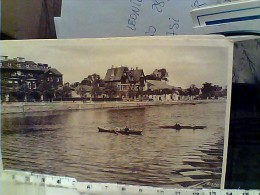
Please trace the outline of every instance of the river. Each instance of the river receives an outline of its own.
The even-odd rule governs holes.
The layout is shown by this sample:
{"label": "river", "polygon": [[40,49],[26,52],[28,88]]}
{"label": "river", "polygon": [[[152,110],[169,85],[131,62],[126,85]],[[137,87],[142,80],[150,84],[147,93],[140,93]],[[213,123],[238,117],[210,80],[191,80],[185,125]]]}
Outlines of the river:
{"label": "river", "polygon": [[[132,109],[105,109],[27,113],[2,115],[2,152],[4,168],[22,170],[50,174],[74,177],[79,181],[108,182],[114,182],[128,184],[183,188],[181,187],[208,188],[218,188],[220,184],[224,137],[225,107],[226,103],[212,103],[191,105],[178,105],[156,106]],[[97,126],[114,127],[125,127],[126,125],[133,129],[143,130],[143,136],[125,135],[118,135],[106,133],[98,133]],[[173,125],[177,122],[186,125],[204,125],[208,127],[203,130],[184,130],[160,129],[160,125]]]}

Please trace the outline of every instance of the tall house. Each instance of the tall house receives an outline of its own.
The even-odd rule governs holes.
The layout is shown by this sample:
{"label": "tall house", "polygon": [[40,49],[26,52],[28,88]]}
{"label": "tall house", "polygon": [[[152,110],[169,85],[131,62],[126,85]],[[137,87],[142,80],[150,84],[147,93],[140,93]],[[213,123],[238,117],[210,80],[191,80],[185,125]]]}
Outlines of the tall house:
{"label": "tall house", "polygon": [[114,67],[112,66],[109,70],[108,68],[104,81],[107,85],[113,85],[117,87],[118,93],[119,96],[128,98],[130,97],[134,98],[139,96],[141,92],[145,90],[145,82],[146,82],[144,73],[142,69],[137,69],[139,68],[133,69],[134,68],[129,69],[128,67]]}
{"label": "tall house", "polygon": [[[63,81],[62,76],[63,76],[57,69],[49,67],[48,64],[35,63],[35,62],[26,60],[22,57],[18,57],[14,59],[8,59],[8,56],[1,56],[0,68],[1,70],[1,83],[2,89],[1,93],[5,93],[4,95],[10,96],[17,100],[18,99],[25,99],[20,97],[22,93],[23,94],[30,95],[34,94],[38,91],[38,96],[46,94],[48,90],[49,91],[58,89],[58,87],[63,85]],[[3,95],[1,100],[4,100]],[[31,97],[37,99],[39,98]]]}

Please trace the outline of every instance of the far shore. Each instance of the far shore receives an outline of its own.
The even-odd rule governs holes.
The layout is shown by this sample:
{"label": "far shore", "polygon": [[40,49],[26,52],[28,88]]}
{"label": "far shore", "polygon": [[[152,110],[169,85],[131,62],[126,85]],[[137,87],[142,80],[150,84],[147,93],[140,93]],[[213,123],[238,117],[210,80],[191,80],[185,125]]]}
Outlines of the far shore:
{"label": "far shore", "polygon": [[55,102],[5,102],[1,104],[1,114],[21,113],[36,112],[58,111],[75,110],[101,109],[114,108],[114,109],[135,108],[154,106],[173,105],[191,104],[194,105],[198,104],[215,103],[221,103],[226,102],[226,99],[219,100],[189,100],[167,101],[132,101],[128,102],[124,101],[99,102],[88,101],[86,102],[67,102],[69,101]]}

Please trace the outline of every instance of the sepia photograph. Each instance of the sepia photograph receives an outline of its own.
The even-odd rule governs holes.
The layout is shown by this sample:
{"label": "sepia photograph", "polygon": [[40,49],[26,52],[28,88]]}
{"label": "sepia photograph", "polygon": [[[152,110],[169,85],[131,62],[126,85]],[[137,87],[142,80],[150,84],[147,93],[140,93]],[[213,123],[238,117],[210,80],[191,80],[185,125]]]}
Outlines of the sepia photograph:
{"label": "sepia photograph", "polygon": [[220,189],[224,181],[227,150],[232,73],[233,43],[220,36],[175,36],[173,37],[148,37],[81,39],[1,41],[1,143],[3,167],[6,170],[15,170],[77,178],[81,182],[111,183],[172,188],[189,188],[196,189],[209,188]]}

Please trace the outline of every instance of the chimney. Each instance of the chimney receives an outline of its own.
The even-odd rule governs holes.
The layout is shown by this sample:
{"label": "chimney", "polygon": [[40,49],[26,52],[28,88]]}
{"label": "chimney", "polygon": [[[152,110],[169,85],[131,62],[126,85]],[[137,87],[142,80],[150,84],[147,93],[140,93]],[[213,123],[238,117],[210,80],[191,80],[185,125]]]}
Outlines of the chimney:
{"label": "chimney", "polygon": [[111,67],[113,70],[114,66],[114,65],[112,65]]}
{"label": "chimney", "polygon": [[136,67],[136,70],[138,70],[138,67]]}
{"label": "chimney", "polygon": [[[111,72],[110,79],[113,79],[115,76],[115,70],[117,70],[112,68]],[[112,67],[114,67],[113,65]]]}
{"label": "chimney", "polygon": [[1,56],[1,61],[8,61],[8,56]]}
{"label": "chimney", "polygon": [[17,62],[25,62],[25,58],[21,57],[17,57],[16,61],[17,59]]}
{"label": "chimney", "polygon": [[48,69],[48,64],[43,64],[44,68],[44,69]]}

